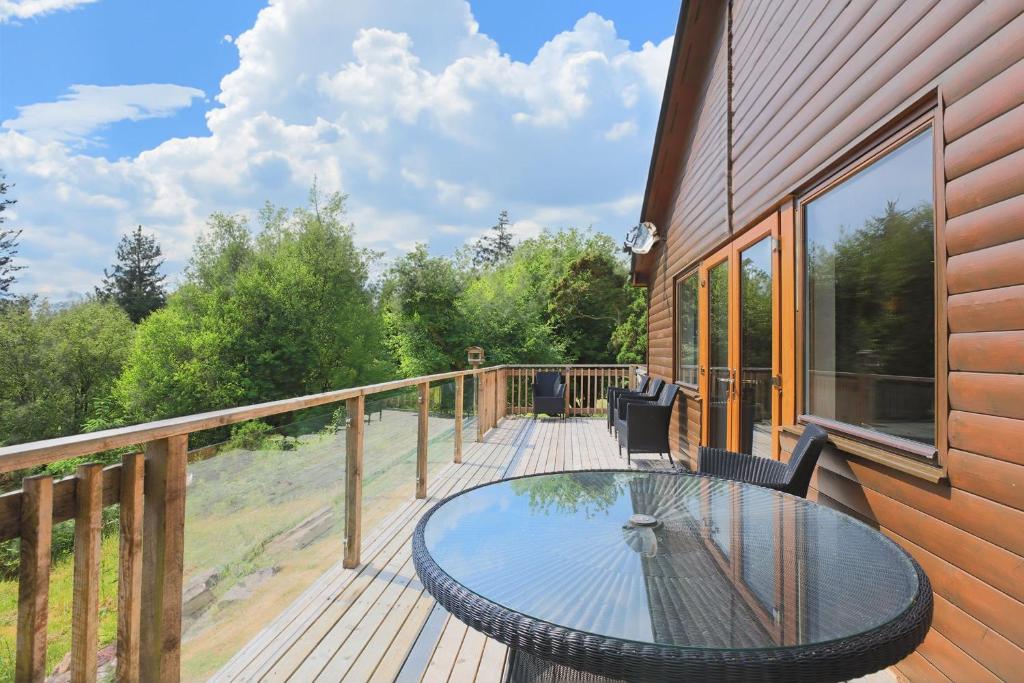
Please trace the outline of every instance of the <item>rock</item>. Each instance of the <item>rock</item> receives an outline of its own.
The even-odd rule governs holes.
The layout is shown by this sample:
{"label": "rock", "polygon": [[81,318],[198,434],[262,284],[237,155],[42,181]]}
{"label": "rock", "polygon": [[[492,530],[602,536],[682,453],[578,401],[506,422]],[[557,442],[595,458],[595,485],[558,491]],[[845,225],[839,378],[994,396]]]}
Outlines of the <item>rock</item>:
{"label": "rock", "polygon": [[183,598],[182,617],[187,620],[193,619],[198,616],[214,602],[214,596],[211,589],[216,586],[220,579],[219,572],[211,569],[200,573],[190,579],[183,590]]}
{"label": "rock", "polygon": [[238,583],[230,588],[221,598],[220,603],[242,602],[250,599],[257,588],[271,578],[280,571],[280,567],[275,566],[262,569],[255,572],[247,576]]}
{"label": "rock", "polygon": [[[97,681],[111,680],[116,671],[116,644],[110,644],[100,649],[97,654]],[[47,683],[69,683],[71,678],[70,670],[71,656],[69,651],[47,679]]]}
{"label": "rock", "polygon": [[325,506],[312,514],[287,531],[283,533],[271,542],[267,550],[270,555],[283,550],[299,550],[310,545],[328,532],[334,524],[335,516],[334,510],[330,506]]}
{"label": "rock", "polygon": [[70,680],[70,670],[71,654],[69,651],[62,659],[55,668],[52,673],[47,679],[47,683],[64,683]]}

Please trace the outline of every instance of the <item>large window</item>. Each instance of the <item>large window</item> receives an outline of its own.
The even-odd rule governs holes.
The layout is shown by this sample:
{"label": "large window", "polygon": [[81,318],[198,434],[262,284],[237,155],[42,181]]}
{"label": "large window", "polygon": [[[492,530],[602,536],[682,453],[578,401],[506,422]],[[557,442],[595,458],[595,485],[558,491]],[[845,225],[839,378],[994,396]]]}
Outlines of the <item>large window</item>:
{"label": "large window", "polygon": [[811,414],[930,444],[935,443],[934,270],[934,229],[932,131],[927,129],[805,205],[807,326],[806,409]]}
{"label": "large window", "polygon": [[685,384],[696,386],[698,382],[698,274],[694,272],[678,281],[676,295],[677,361],[676,380]]}

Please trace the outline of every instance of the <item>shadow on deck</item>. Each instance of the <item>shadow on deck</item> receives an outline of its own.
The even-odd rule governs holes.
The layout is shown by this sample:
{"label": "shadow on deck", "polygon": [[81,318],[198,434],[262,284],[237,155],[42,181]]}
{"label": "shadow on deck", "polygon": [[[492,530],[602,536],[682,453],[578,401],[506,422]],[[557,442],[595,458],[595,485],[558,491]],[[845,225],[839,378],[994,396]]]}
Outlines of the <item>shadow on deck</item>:
{"label": "shadow on deck", "polygon": [[[411,536],[418,520],[434,503],[453,493],[489,481],[547,471],[627,468],[625,459],[619,457],[616,443],[607,433],[604,419],[571,418],[567,419],[505,419],[480,442],[468,447],[461,464],[450,464],[431,478],[427,499],[409,501],[380,524],[363,542],[363,564],[354,569],[343,569],[339,563],[322,576],[211,679],[217,681],[289,680],[304,681],[501,681],[507,649],[454,619],[428,596],[416,577],[411,558]],[[633,456],[634,469],[668,468],[668,461],[654,457]]]}

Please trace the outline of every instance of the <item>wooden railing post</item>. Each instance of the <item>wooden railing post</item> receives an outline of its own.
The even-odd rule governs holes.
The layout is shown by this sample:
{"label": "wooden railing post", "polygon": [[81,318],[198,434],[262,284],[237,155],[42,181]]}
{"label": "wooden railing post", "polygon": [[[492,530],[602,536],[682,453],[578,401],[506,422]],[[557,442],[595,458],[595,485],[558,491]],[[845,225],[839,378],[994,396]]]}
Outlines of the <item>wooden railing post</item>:
{"label": "wooden railing post", "polygon": [[180,678],[185,495],[188,435],[177,435],[147,443],[145,448],[143,584],[141,622],[140,677],[143,681],[174,683]]}
{"label": "wooden railing post", "polygon": [[572,388],[571,374],[572,370],[571,366],[565,366],[565,380],[564,403],[564,412],[566,417],[570,417],[570,396]]}
{"label": "wooden railing post", "polygon": [[355,568],[360,562],[361,540],[361,509],[363,466],[365,397],[361,395],[355,398],[347,399],[346,459],[345,522],[345,539],[343,568]]}
{"label": "wooden railing post", "polygon": [[425,498],[427,494],[427,466],[429,429],[429,382],[419,384],[419,410],[418,425],[417,458],[416,498]]}
{"label": "wooden railing post", "polygon": [[35,683],[45,681],[49,583],[53,508],[53,482],[51,476],[33,476],[23,480],[18,611],[16,638],[15,680]]}
{"label": "wooden railing post", "polygon": [[508,412],[508,396],[509,394],[508,369],[502,369],[499,374],[498,396],[499,408],[498,414],[499,418],[503,418],[507,416]]}
{"label": "wooden railing post", "polygon": [[139,680],[142,577],[143,531],[144,455],[139,452],[132,452],[122,457],[120,503],[120,527],[118,595],[117,660],[117,677],[119,682],[128,683]]}
{"label": "wooden railing post", "polygon": [[96,681],[97,665],[99,606],[99,587],[103,494],[103,466],[98,463],[81,464],[76,471],[76,511],[74,529],[74,566],[72,608],[71,680],[77,683],[88,683]]}
{"label": "wooden railing post", "polygon": [[483,441],[485,430],[483,419],[483,409],[484,401],[482,400],[483,388],[482,373],[474,374],[474,386],[475,392],[474,399],[474,403],[476,410],[477,434],[477,442]]}
{"label": "wooden railing post", "polygon": [[455,378],[455,413],[454,436],[454,446],[453,461],[456,463],[462,463],[462,457],[463,407],[464,397],[464,376],[461,375]]}

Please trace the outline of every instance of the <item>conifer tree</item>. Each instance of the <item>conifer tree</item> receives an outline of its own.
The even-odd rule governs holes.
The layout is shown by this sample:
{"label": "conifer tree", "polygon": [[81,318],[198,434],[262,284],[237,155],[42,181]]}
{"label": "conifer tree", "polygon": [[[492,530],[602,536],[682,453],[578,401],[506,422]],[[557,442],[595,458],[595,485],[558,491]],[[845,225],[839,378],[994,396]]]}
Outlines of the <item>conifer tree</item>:
{"label": "conifer tree", "polygon": [[0,170],[0,300],[9,296],[9,289],[15,280],[14,273],[25,268],[14,263],[14,258],[17,254],[18,240],[22,230],[7,229],[3,228],[4,219],[3,212],[8,206],[15,204],[16,200],[5,198],[9,185],[4,182],[5,175]]}
{"label": "conifer tree", "polygon": [[499,212],[498,222],[492,228],[492,233],[484,236],[475,243],[473,262],[476,267],[496,265],[504,261],[513,253],[512,236],[509,230],[510,223],[508,211],[503,209]]}
{"label": "conifer tree", "polygon": [[143,234],[142,227],[138,226],[134,231],[122,237],[117,249],[117,261],[110,272],[104,269],[104,282],[96,290],[97,297],[114,301],[127,313],[133,322],[138,323],[153,311],[162,307],[166,300],[166,292],[163,283],[166,277],[159,272],[163,262],[161,249],[153,236]]}

